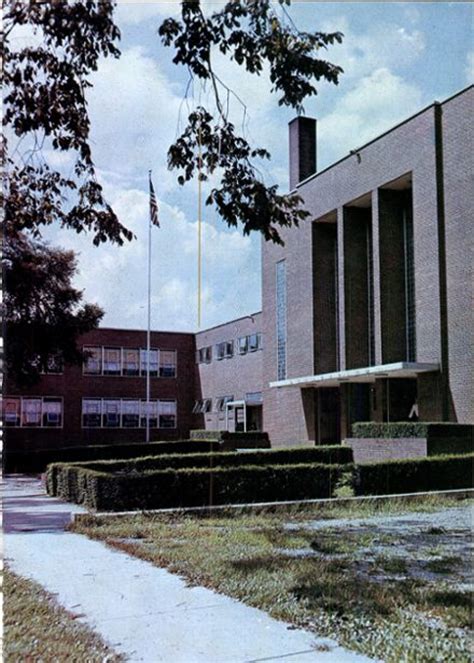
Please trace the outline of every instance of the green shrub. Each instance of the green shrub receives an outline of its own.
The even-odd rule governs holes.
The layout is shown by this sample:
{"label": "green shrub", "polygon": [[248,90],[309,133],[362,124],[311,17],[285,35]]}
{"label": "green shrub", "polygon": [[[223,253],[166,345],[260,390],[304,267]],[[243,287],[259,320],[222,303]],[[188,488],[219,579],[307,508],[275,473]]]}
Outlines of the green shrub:
{"label": "green shrub", "polygon": [[171,468],[177,469],[186,468],[230,467],[250,465],[275,465],[308,463],[337,464],[351,463],[353,459],[353,453],[350,447],[338,445],[334,446],[309,447],[242,452],[221,452],[217,454],[204,453],[163,455],[151,457],[140,458],[123,461],[103,461],[81,464],[91,469],[113,473],[143,472]]}
{"label": "green shrub", "polygon": [[4,472],[15,472],[36,473],[43,472],[48,464],[55,462],[84,462],[98,460],[138,458],[136,457],[163,454],[184,453],[218,451],[222,448],[219,443],[206,441],[188,441],[155,442],[147,443],[113,444],[88,446],[65,447],[54,449],[8,451],[5,457]]}
{"label": "green shrub", "polygon": [[[63,499],[83,504],[91,509],[115,511],[126,510],[146,510],[159,508],[254,502],[267,502],[330,497],[337,482],[347,466],[314,464],[254,466],[206,469],[167,469],[143,474],[114,475],[96,471],[76,465],[58,464],[48,467],[48,493],[54,484],[54,494]],[[55,473],[55,481],[50,481],[53,469]]]}
{"label": "green shrub", "polygon": [[359,422],[352,425],[352,437],[359,438],[397,438],[424,437],[430,440],[439,439],[462,439],[472,443],[474,426],[470,425],[447,422],[390,422],[386,423],[368,422]]}
{"label": "green shrub", "polygon": [[416,459],[390,461],[356,466],[354,485],[356,495],[372,495],[406,493],[467,488],[473,488],[473,466],[474,454],[445,456]]}

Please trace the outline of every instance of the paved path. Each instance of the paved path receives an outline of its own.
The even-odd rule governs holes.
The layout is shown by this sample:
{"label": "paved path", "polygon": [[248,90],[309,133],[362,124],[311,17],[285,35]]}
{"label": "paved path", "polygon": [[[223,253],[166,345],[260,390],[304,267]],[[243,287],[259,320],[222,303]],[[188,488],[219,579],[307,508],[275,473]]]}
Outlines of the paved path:
{"label": "paved path", "polygon": [[[244,605],[230,598],[201,587],[188,588],[182,578],[80,535],[65,532],[64,527],[73,512],[82,512],[81,508],[46,496],[38,479],[12,476],[3,480],[4,542],[4,556],[11,569],[25,577],[32,578],[57,596],[58,602],[95,630],[118,651],[127,655],[130,661],[153,663],[232,663],[287,660],[293,663],[366,663],[366,657],[349,652],[328,639],[317,638],[309,632],[289,628],[285,623],[274,620],[262,611]],[[328,651],[317,650],[320,646],[327,647]]]}

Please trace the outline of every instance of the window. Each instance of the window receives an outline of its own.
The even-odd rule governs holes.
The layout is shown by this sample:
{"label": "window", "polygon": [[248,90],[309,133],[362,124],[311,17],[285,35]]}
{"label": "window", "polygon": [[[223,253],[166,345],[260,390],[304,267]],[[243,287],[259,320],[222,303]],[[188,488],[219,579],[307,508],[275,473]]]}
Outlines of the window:
{"label": "window", "polygon": [[193,410],[192,410],[194,414],[211,412],[212,408],[212,399],[203,399],[195,401]]}
{"label": "window", "polygon": [[34,427],[41,426],[42,401],[41,398],[23,398],[22,401],[22,426]]}
{"label": "window", "polygon": [[101,426],[101,399],[83,399],[82,404],[82,417],[83,427],[87,427],[94,428]]}
{"label": "window", "polygon": [[253,334],[249,336],[249,341],[248,343],[250,353],[259,349],[259,335],[257,334]]}
{"label": "window", "polygon": [[278,380],[282,380],[286,378],[287,370],[286,362],[287,346],[287,331],[286,327],[287,319],[287,303],[286,280],[286,266],[285,259],[276,263],[276,303],[277,325],[277,372]]}
{"label": "window", "polygon": [[238,346],[239,354],[245,354],[248,352],[253,352],[262,348],[262,333],[256,333],[238,339]]}
{"label": "window", "polygon": [[238,339],[238,342],[239,354],[246,354],[248,350],[248,337],[246,336]]}
{"label": "window", "polygon": [[211,363],[212,359],[212,346],[209,346],[201,348],[198,351],[198,359],[199,363]]}
{"label": "window", "polygon": [[169,351],[161,350],[159,354],[160,363],[160,367],[159,371],[160,377],[176,377],[176,351]]}
{"label": "window", "polygon": [[63,402],[61,397],[49,397],[39,398],[28,397],[24,398],[18,397],[6,397],[3,401],[3,417],[5,426],[26,427],[62,427],[62,420]]}
{"label": "window", "polygon": [[159,422],[159,428],[176,428],[176,401],[172,400],[161,400],[158,402]]}
{"label": "window", "polygon": [[407,361],[414,362],[416,359],[416,319],[415,294],[414,246],[413,223],[411,211],[404,208],[403,215],[404,262],[405,298],[405,314],[406,336],[405,342],[406,346],[406,357]]}
{"label": "window", "polygon": [[61,355],[58,354],[54,354],[47,357],[45,361],[41,362],[41,372],[45,374],[63,374],[63,359]]}
{"label": "window", "polygon": [[126,376],[139,376],[140,372],[140,356],[139,349],[135,349],[123,348],[122,353],[123,361],[122,370],[122,374]]}
{"label": "window", "polygon": [[141,427],[146,427],[147,417],[149,418],[149,428],[158,428],[158,401],[151,401],[148,403],[145,401],[140,401],[140,423]]}
{"label": "window", "polygon": [[44,427],[62,427],[62,398],[44,397],[42,404],[42,422]]}
{"label": "window", "polygon": [[7,397],[3,399],[3,417],[4,425],[10,427],[16,427],[20,426],[21,399],[18,397]]}
{"label": "window", "polygon": [[216,400],[216,412],[224,412],[226,408],[226,404],[229,402],[233,401],[233,395],[229,395],[227,396],[221,397]]}
{"label": "window", "polygon": [[83,351],[85,358],[83,369],[84,374],[88,374],[93,375],[102,373],[102,348],[98,347],[84,346]]}
{"label": "window", "polygon": [[140,424],[140,400],[127,400],[123,399],[122,402],[122,427],[127,428],[138,428]]}
{"label": "window", "polygon": [[[149,359],[149,373],[152,378],[158,376],[158,349],[151,349]],[[147,349],[140,349],[140,355],[141,375],[146,377],[148,365],[147,358]]]}
{"label": "window", "polygon": [[120,420],[121,404],[120,400],[116,399],[103,399],[102,404],[102,418],[103,426],[107,428],[113,428],[120,427]]}
{"label": "window", "polygon": [[104,375],[121,375],[121,348],[108,348],[104,348],[104,352],[103,371]]}
{"label": "window", "polygon": [[225,355],[228,359],[229,358],[233,357],[234,351],[234,342],[232,341],[227,341],[225,344]]}
{"label": "window", "polygon": [[222,342],[216,345],[216,360],[220,360],[224,359],[225,355],[225,349],[226,343]]}

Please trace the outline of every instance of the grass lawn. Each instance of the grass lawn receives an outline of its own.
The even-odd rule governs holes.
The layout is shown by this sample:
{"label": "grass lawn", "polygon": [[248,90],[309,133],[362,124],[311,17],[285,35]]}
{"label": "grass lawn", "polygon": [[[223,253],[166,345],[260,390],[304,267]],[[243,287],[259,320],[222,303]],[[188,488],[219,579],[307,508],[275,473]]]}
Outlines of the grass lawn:
{"label": "grass lawn", "polygon": [[45,662],[118,663],[126,659],[116,654],[91,630],[74,619],[78,617],[65,610],[56,603],[53,596],[45,591],[36,583],[18,576],[5,568],[3,574],[3,597],[4,601],[3,622],[4,628],[3,655],[5,663],[41,661]]}
{"label": "grass lawn", "polygon": [[[389,662],[470,662],[469,635],[472,619],[471,597],[467,590],[471,581],[470,532],[465,523],[466,511],[473,502],[431,497],[408,502],[397,500],[350,502],[343,505],[317,505],[273,510],[221,512],[208,515],[148,514],[108,518],[88,516],[74,525],[74,530],[100,540],[187,578],[190,584],[204,585],[263,609],[273,616],[313,630],[319,635],[333,637],[346,647]],[[405,523],[387,526],[387,517],[394,514],[407,514]],[[450,508],[445,516],[446,526],[437,526],[439,513]],[[333,519],[349,519],[340,523]]]}

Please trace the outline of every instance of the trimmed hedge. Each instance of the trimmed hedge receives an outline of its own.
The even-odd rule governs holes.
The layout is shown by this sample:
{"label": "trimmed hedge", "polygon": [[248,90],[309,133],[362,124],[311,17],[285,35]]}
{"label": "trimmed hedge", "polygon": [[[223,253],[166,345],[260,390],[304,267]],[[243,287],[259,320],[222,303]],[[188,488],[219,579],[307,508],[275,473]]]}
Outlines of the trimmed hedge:
{"label": "trimmed hedge", "polygon": [[6,451],[4,458],[4,473],[11,473],[15,472],[34,473],[44,472],[48,464],[55,462],[82,462],[112,459],[116,460],[163,454],[202,452],[218,451],[222,449],[220,443],[207,441],[186,441],[116,444],[67,447],[53,449]]}
{"label": "trimmed hedge", "polygon": [[82,504],[91,509],[112,511],[129,510],[145,510],[172,507],[182,507],[254,502],[267,502],[331,497],[334,488],[347,465],[302,464],[282,466],[276,465],[205,469],[168,469],[140,475],[127,475],[119,476],[96,471],[76,465],[59,464],[48,467],[47,475],[56,474],[55,491],[51,492],[51,481],[47,482],[48,492],[66,500]]}
{"label": "trimmed hedge", "polygon": [[[138,474],[166,469],[190,469],[226,467],[239,467],[251,465],[257,466],[270,465],[289,465],[314,463],[325,464],[345,464],[352,463],[353,459],[352,448],[343,446],[294,448],[263,451],[237,452],[221,452],[217,455],[208,453],[190,454],[178,454],[154,456],[129,460],[122,460],[101,461],[86,463],[78,463],[81,467],[99,472],[129,474]],[[58,465],[52,465],[47,477],[50,486],[51,494],[54,494],[58,469]]]}
{"label": "trimmed hedge", "polygon": [[378,438],[385,439],[390,438],[394,439],[401,438],[427,438],[427,456],[432,456],[461,454],[474,452],[474,442],[473,438],[474,426],[470,425],[445,422],[432,423],[428,422],[396,422],[388,423],[360,422],[352,425],[352,437],[357,438]]}
{"label": "trimmed hedge", "polygon": [[354,489],[356,495],[378,495],[455,489],[470,488],[474,487],[473,474],[473,468],[474,454],[445,456],[417,459],[392,461],[355,466]]}
{"label": "trimmed hedge", "polygon": [[391,422],[387,423],[367,422],[360,422],[352,424],[352,437],[359,438],[399,438],[420,437],[436,439],[442,439],[455,438],[467,440],[472,442],[474,426],[470,425],[445,422]]}
{"label": "trimmed hedge", "polygon": [[182,454],[162,455],[135,459],[128,461],[102,461],[86,464],[89,469],[111,473],[122,473],[150,471],[171,468],[175,469],[190,468],[231,467],[253,465],[280,465],[308,463],[335,464],[342,464],[353,463],[353,453],[351,447],[339,446],[323,446],[317,447],[279,449],[264,451],[232,452],[221,452],[217,455],[210,453]]}

